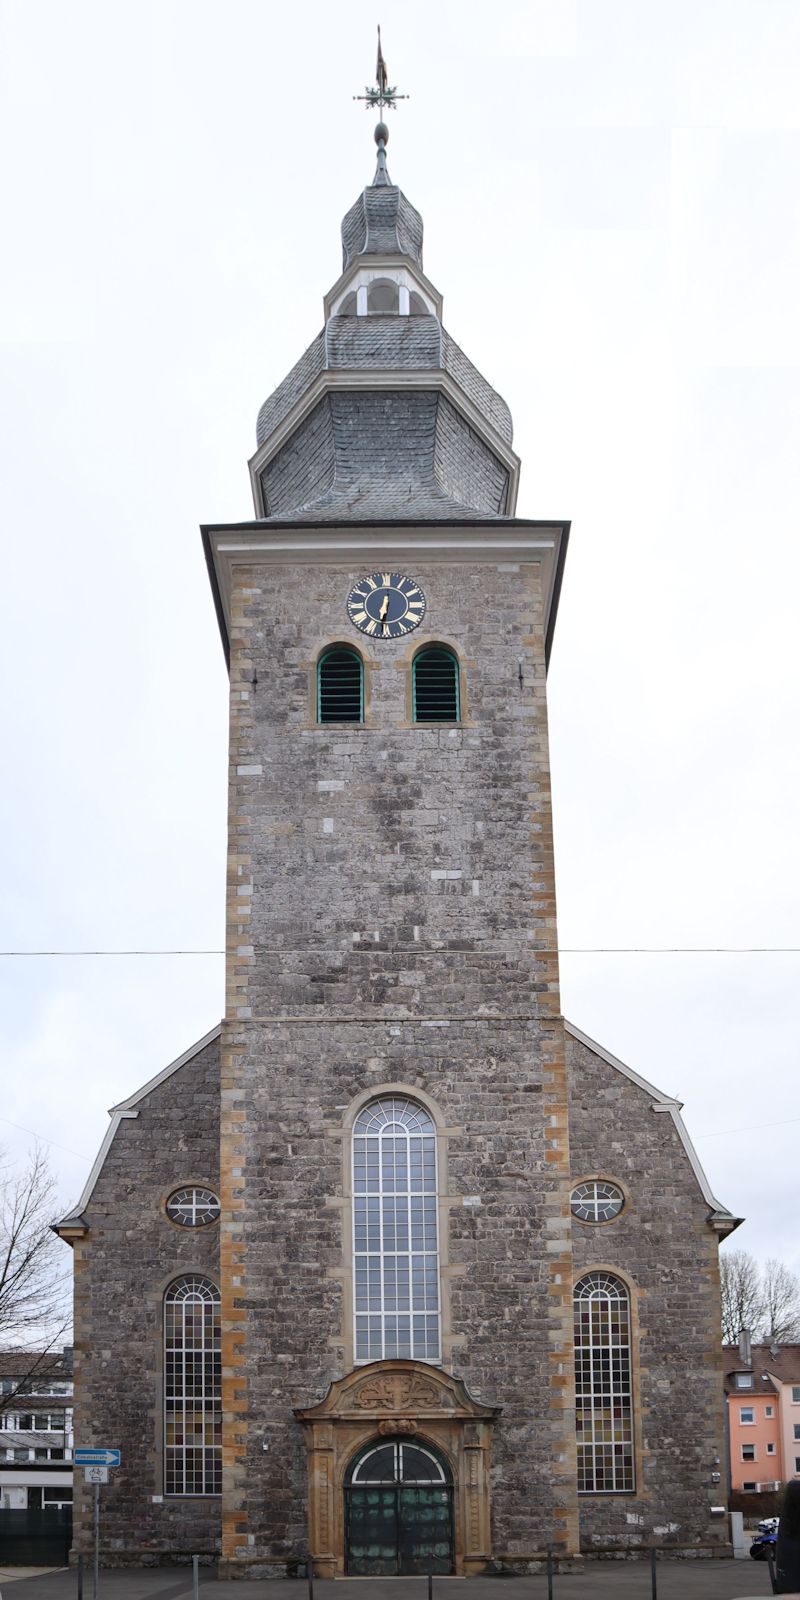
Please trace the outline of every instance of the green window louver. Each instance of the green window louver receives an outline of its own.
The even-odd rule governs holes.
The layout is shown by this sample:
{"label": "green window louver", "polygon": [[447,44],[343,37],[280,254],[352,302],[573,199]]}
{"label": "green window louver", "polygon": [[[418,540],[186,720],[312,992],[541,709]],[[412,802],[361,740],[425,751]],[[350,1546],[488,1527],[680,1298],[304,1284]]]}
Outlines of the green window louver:
{"label": "green window louver", "polygon": [[459,668],[456,656],[443,646],[431,646],[420,651],[413,661],[413,718],[416,723],[445,722],[456,722],[460,720]]}
{"label": "green window louver", "polygon": [[318,662],[317,687],[317,719],[319,723],[338,722],[363,722],[363,666],[360,656],[354,651],[345,647],[335,647],[324,653]]}

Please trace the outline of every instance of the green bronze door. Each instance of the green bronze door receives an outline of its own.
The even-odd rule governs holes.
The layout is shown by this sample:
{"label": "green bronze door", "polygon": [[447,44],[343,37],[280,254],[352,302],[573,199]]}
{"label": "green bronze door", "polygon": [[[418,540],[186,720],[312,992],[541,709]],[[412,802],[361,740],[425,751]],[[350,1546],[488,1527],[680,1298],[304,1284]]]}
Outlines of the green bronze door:
{"label": "green bronze door", "polygon": [[347,1553],[345,1562],[349,1574],[373,1575],[450,1574],[453,1570],[453,1488],[450,1473],[443,1459],[429,1447],[396,1440],[370,1446],[356,1460],[345,1485]]}

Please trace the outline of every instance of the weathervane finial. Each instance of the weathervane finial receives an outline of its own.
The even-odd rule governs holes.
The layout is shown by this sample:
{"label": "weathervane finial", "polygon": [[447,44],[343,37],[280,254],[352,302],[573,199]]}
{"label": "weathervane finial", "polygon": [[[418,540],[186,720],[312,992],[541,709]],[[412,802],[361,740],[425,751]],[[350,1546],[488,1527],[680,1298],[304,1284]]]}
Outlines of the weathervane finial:
{"label": "weathervane finial", "polygon": [[382,121],[384,109],[396,109],[397,102],[409,97],[397,93],[396,87],[389,85],[387,67],[382,53],[380,25],[377,26],[378,42],[376,72],[376,83],[374,87],[367,86],[363,95],[352,97],[356,100],[364,102],[366,110],[377,108]]}

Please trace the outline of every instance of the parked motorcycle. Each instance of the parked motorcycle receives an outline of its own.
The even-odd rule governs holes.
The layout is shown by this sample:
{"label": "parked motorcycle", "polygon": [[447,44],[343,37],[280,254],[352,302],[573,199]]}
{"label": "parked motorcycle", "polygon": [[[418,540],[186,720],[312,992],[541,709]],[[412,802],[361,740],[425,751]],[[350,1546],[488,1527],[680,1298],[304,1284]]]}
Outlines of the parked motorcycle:
{"label": "parked motorcycle", "polygon": [[777,1539],[778,1517],[762,1519],[757,1525],[757,1532],[751,1544],[749,1554],[753,1560],[767,1560],[769,1552],[775,1557]]}

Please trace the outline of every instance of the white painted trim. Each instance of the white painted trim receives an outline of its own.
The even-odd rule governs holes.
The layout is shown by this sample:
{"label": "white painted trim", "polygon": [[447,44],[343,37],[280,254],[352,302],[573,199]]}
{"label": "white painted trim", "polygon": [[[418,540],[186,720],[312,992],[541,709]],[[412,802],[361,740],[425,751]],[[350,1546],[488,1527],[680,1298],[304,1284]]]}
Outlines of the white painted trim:
{"label": "white painted trim", "polygon": [[[368,314],[368,296],[371,285],[377,281],[394,283],[398,290],[399,315],[408,315],[410,292],[416,292],[424,302],[426,314],[437,317],[437,306],[432,297],[422,290],[418,280],[408,269],[406,265],[394,263],[388,266],[378,267],[362,264],[355,277],[350,277],[345,287],[331,299],[330,308],[326,315],[326,328],[330,317],[340,315],[342,303],[355,291],[357,300],[357,316]],[[386,311],[384,315],[392,314]]]}
{"label": "white painted trim", "polygon": [[400,269],[412,279],[424,298],[434,306],[434,313],[441,323],[443,310],[443,297],[424,273],[408,256],[397,254],[362,254],[355,258],[324,297],[324,318],[326,322],[332,314],[332,306],[338,303],[353,286],[353,280],[358,278],[360,272],[367,270],[374,276],[385,275],[386,269],[395,270]]}
{"label": "white painted trim", "polygon": [[326,368],[318,375],[259,447],[248,463],[256,517],[265,518],[261,473],[324,396],[330,392],[368,390],[436,390],[443,394],[504,466],[509,474],[504,515],[512,518],[515,514],[520,474],[520,459],[494,427],[472,403],[464,391],[443,368],[364,369]]}
{"label": "white painted trim", "polygon": [[79,1200],[70,1213],[55,1225],[56,1229],[73,1225],[81,1220],[81,1215],[91,1196],[121,1121],[125,1118],[136,1118],[139,1114],[136,1108],[139,1102],[188,1062],[210,1043],[221,1035],[222,1027],[220,1023],[133,1094],[108,1110],[111,1120]]}
{"label": "white painted trim", "polygon": [[560,549],[565,536],[565,524],[557,523],[530,527],[492,522],[438,527],[374,527],[369,524],[332,524],[314,528],[303,526],[277,528],[265,521],[261,526],[243,529],[221,527],[206,530],[228,635],[231,631],[231,596],[234,566],[306,565],[341,567],[365,566],[368,571],[390,561],[400,570],[405,563],[537,563],[541,564],[545,627],[547,631],[554,601]]}
{"label": "white painted trim", "polygon": [[714,1196],[706,1176],[681,1116],[682,1102],[663,1093],[603,1047],[565,1019],[565,1031],[651,1097],[655,1103],[653,1107],[654,1111],[663,1111],[670,1115],[704,1199],[714,1214],[708,1219],[723,1232],[731,1231],[742,1219],[736,1218]]}

